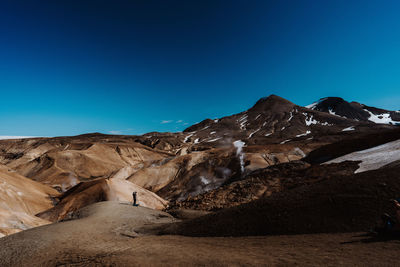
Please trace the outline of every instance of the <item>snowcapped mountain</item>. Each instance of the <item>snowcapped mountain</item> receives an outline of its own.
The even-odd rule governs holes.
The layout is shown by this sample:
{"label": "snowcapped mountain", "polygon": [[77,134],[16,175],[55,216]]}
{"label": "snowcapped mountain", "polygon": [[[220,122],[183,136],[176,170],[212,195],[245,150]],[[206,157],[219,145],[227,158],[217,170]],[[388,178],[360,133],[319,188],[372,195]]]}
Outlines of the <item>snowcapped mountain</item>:
{"label": "snowcapped mountain", "polygon": [[348,103],[340,98],[327,98],[306,107],[301,107],[287,100],[275,95],[272,95],[268,97],[262,98],[252,107],[246,111],[234,115],[212,120],[213,119],[207,119],[184,130],[183,143],[189,143],[206,145],[223,142],[227,140],[246,140],[246,143],[259,144],[271,143],[282,144],[293,141],[305,140],[344,132],[357,131],[379,127],[378,125],[372,126],[371,121],[377,122],[383,121],[394,124],[394,120],[400,119],[400,113],[392,112],[369,107],[356,103]]}
{"label": "snowcapped mountain", "polygon": [[324,112],[341,117],[358,121],[370,121],[379,124],[383,124],[400,125],[400,111],[391,111],[368,106],[366,105],[355,102],[348,102],[338,97],[327,97],[319,100],[310,105],[306,106],[306,108],[313,110]]}

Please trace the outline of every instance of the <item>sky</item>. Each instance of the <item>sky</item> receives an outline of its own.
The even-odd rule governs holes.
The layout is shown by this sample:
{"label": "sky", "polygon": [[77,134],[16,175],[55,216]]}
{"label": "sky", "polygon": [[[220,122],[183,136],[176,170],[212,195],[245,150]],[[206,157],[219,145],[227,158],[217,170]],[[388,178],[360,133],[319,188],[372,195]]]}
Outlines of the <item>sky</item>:
{"label": "sky", "polygon": [[163,0],[94,0],[23,1],[15,0],[1,0],[0,6],[0,136],[59,136],[98,132],[113,134],[141,134],[153,131],[179,131],[206,118],[217,118],[241,112],[251,107],[260,98],[274,93],[299,105],[307,105],[325,96],[338,96],[348,100],[393,110],[400,109],[400,5],[400,1],[342,0],[241,0],[193,0],[189,1]]}

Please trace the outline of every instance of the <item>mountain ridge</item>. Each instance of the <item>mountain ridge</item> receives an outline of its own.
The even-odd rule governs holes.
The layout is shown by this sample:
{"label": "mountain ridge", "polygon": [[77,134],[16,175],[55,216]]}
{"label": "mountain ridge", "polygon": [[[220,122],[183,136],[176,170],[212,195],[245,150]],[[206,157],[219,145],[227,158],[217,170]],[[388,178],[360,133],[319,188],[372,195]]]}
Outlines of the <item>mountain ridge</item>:
{"label": "mountain ridge", "polygon": [[342,117],[349,119],[361,121],[370,121],[379,124],[383,124],[400,125],[400,111],[392,111],[384,109],[369,106],[353,101],[349,102],[339,97],[326,97],[304,107],[323,112]]}

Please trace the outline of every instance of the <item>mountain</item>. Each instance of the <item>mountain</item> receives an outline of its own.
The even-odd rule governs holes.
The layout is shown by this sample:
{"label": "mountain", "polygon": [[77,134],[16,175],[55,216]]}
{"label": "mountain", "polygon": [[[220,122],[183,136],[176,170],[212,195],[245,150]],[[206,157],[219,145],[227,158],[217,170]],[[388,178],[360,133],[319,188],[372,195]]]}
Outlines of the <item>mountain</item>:
{"label": "mountain", "polygon": [[[198,144],[198,146],[214,146],[223,145],[229,140],[241,140],[248,144],[261,144],[274,143],[278,144],[302,140],[302,141],[334,134],[339,134],[344,131],[365,131],[371,128],[370,121],[366,120],[353,120],[320,110],[318,104],[309,108],[298,106],[276,95],[272,95],[261,99],[252,107],[246,111],[230,116],[212,120],[207,119],[184,130],[184,135],[183,143],[189,143]],[[355,117],[358,113],[354,112]],[[326,102],[320,102],[321,105]]]}
{"label": "mountain", "polygon": [[[114,199],[122,201],[131,201],[131,191],[140,192],[139,199],[145,207],[161,209],[167,205],[168,200],[171,205],[179,207],[179,202],[201,197],[204,201],[211,198],[223,199],[232,192],[238,192],[247,186],[238,200],[225,204],[215,203],[216,207],[223,208],[235,203],[235,205],[253,200],[247,196],[253,194],[258,198],[264,196],[264,192],[273,192],[281,190],[281,184],[274,190],[271,183],[259,180],[253,185],[246,177],[255,171],[280,164],[298,161],[329,144],[352,142],[364,135],[383,136],[383,132],[399,128],[393,125],[376,124],[368,120],[355,120],[332,114],[331,107],[361,118],[364,111],[357,110],[358,105],[336,98],[325,99],[311,108],[302,107],[278,96],[272,95],[257,101],[254,106],[243,112],[217,119],[207,119],[178,133],[160,133],[154,132],[139,136],[107,135],[95,133],[69,137],[19,139],[0,141],[0,162],[20,175],[55,189],[61,193],[60,197],[54,199],[54,206],[38,211],[40,218],[52,221],[61,220],[68,217],[70,213],[95,202]],[[118,198],[113,198],[109,192],[118,192]]]}
{"label": "mountain", "polygon": [[0,162],[21,175],[50,186],[61,192],[65,192],[79,183],[103,179],[125,179],[168,200],[183,200],[239,180],[249,172],[277,164],[301,159],[310,152],[324,145],[367,133],[375,133],[390,129],[396,126],[375,124],[369,121],[355,121],[324,112],[299,106],[275,94],[257,101],[254,106],[243,112],[213,120],[207,119],[186,129],[180,133],[160,133],[154,132],[139,136],[107,135],[97,133],[68,137],[20,139],[0,141]]}
{"label": "mountain", "polygon": [[[370,251],[377,248],[363,242],[354,243],[354,233],[342,233],[369,230],[384,212],[394,216],[389,200],[399,196],[400,190],[397,176],[400,166],[398,153],[400,136],[397,113],[354,103],[349,103],[340,98],[326,98],[308,107],[302,107],[275,95],[260,99],[246,111],[216,119],[207,119],[175,134],[152,132],[139,136],[109,135],[97,133],[66,137],[0,140],[0,259],[0,265],[9,266],[35,265],[41,266],[76,265],[161,265],[167,262],[171,265],[222,265],[226,264],[265,265],[270,255],[264,251],[285,251],[292,248],[292,264],[298,264],[299,251],[305,251],[305,256],[315,252],[335,249],[330,265],[343,264],[344,242],[350,243],[349,257],[363,254],[364,263],[381,262]],[[399,247],[397,243],[384,243],[378,253],[396,261]],[[139,207],[131,205],[132,192],[137,192]],[[280,257],[270,261],[271,265],[287,264]],[[347,261],[349,266],[360,262],[358,258]],[[326,257],[321,257],[319,265],[326,264]],[[273,239],[276,247],[267,247]],[[309,257],[301,262],[310,265]],[[152,251],[155,257],[149,257],[148,251]],[[284,235],[275,238],[266,235]],[[37,226],[41,227],[16,233]]]}
{"label": "mountain", "polygon": [[372,107],[362,104],[355,102],[348,102],[341,98],[337,97],[327,97],[321,99],[313,104],[306,106],[306,108],[327,113],[341,117],[358,121],[370,121],[379,124],[383,124],[400,125],[400,111],[391,111],[383,109]]}

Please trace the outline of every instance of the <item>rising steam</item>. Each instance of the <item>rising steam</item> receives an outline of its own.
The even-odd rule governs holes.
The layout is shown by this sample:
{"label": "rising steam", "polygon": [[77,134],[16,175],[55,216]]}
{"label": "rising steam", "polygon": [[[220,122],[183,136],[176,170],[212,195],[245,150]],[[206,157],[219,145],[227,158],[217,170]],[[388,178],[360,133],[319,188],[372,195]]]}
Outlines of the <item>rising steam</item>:
{"label": "rising steam", "polygon": [[64,192],[68,190],[70,188],[74,186],[78,183],[78,179],[76,177],[73,173],[69,173],[68,177],[63,182],[61,185],[61,189],[63,193]]}
{"label": "rising steam", "polygon": [[240,162],[241,172],[242,174],[244,171],[244,158],[243,147],[245,144],[246,143],[240,140],[236,140],[238,141],[233,142],[233,144],[236,148],[236,154],[238,157]]}

